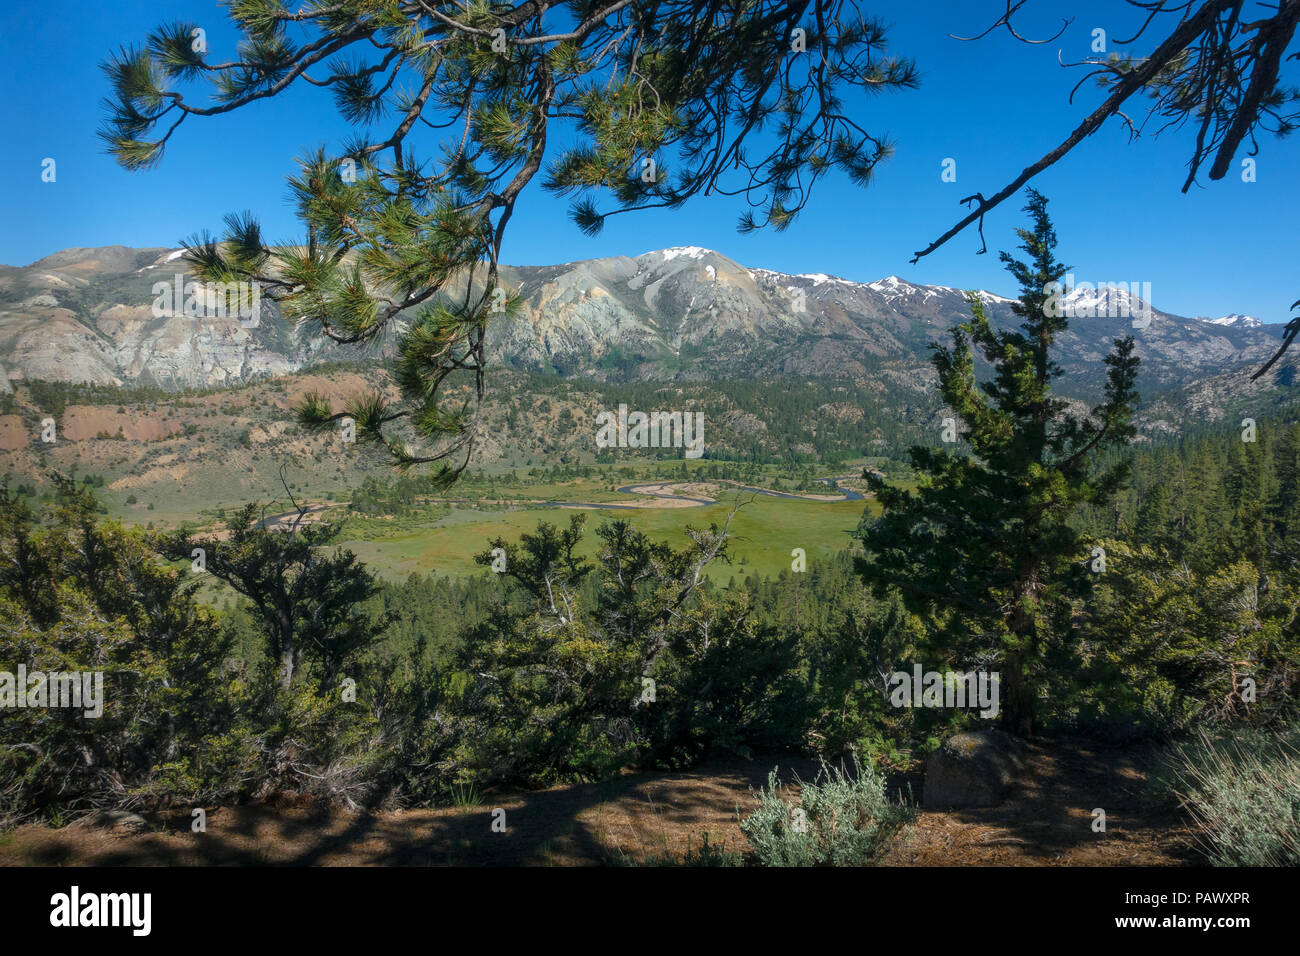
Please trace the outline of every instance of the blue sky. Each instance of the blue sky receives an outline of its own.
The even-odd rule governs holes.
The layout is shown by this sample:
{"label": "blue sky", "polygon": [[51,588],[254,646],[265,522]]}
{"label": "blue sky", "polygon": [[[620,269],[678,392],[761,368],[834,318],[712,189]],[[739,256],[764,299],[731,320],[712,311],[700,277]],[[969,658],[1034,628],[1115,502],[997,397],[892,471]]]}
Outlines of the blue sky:
{"label": "blue sky", "polygon": [[[795,273],[823,272],[866,281],[894,273],[910,281],[1016,293],[995,252],[1014,246],[1023,195],[1004,203],[984,223],[990,254],[978,256],[979,238],[972,229],[913,267],[907,260],[966,213],[957,200],[978,190],[990,195],[1066,136],[1101,98],[1091,85],[1069,106],[1067,96],[1081,74],[1057,63],[1087,57],[1094,27],[1116,40],[1130,34],[1137,20],[1124,2],[1032,0],[1016,25],[1029,36],[1050,36],[1065,16],[1076,16],[1069,30],[1054,43],[1028,47],[999,31],[978,42],[959,42],[947,34],[976,35],[1000,14],[1003,0],[886,0],[862,5],[891,24],[891,51],[917,59],[922,87],[855,103],[859,124],[895,140],[897,152],[865,190],[840,179],[823,181],[799,220],[788,231],[738,235],[734,224],[745,203],[738,197],[700,198],[684,209],[613,217],[599,237],[587,237],[567,220],[567,202],[544,193],[536,179],[516,208],[502,258],[511,264],[547,264],[686,244],[714,248],[745,265]],[[0,64],[6,95],[0,110],[9,145],[0,155],[0,262],[21,265],[70,246],[172,246],[202,228],[219,230],[225,213],[251,208],[272,240],[296,240],[302,233],[284,197],[294,158],[316,144],[336,145],[345,131],[326,92],[308,86],[221,117],[188,120],[170,143],[160,168],[132,174],[114,165],[95,137],[107,88],[97,63],[118,46],[139,42],[162,21],[190,20],[206,28],[213,56],[230,56],[235,37],[217,0],[117,0],[68,6],[37,0],[8,0],[0,10]],[[1150,281],[1154,306],[1176,314],[1216,316],[1242,311],[1278,323],[1299,294],[1296,232],[1300,202],[1296,140],[1263,139],[1255,183],[1243,183],[1238,171],[1180,194],[1193,135],[1190,129],[1132,141],[1114,121],[1033,182],[1049,199],[1061,242],[1058,252],[1080,281]],[[43,158],[57,160],[57,182],[40,181]],[[941,182],[941,163],[956,159],[957,183]],[[1154,30],[1133,52],[1146,53],[1160,37]]]}

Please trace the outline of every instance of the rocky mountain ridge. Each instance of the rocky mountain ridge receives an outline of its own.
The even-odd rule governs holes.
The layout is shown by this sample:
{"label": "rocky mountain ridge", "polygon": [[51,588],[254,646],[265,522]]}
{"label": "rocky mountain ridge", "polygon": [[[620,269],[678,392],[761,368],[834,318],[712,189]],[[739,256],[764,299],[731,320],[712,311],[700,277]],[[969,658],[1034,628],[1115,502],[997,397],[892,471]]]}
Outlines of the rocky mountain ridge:
{"label": "rocky mountain ridge", "polygon": [[[519,313],[499,321],[489,334],[491,360],[516,369],[596,381],[700,381],[780,375],[862,377],[912,376],[928,365],[928,345],[970,314],[964,291],[956,288],[915,284],[893,275],[865,283],[823,274],[794,275],[743,266],[715,251],[687,245],[638,255],[609,257],[549,266],[503,267],[502,281],[524,297]],[[193,317],[173,302],[160,310],[158,290],[184,275],[183,249],[110,247],[67,249],[24,267],[0,266],[0,391],[22,378],[172,388],[231,386],[295,371],[322,359],[359,360],[371,353],[301,336],[281,319],[275,304],[263,298],[260,321],[251,326],[237,316]],[[1099,289],[1069,293],[1064,300],[1075,316],[1061,342],[1063,368],[1080,387],[1099,380],[1102,359],[1116,335],[1135,334],[1147,383],[1173,387],[1265,360],[1275,347],[1282,327],[1237,314],[1209,321],[1161,312],[1127,292]],[[983,290],[979,294],[995,326],[1019,324],[1008,298]],[[1132,314],[1149,314],[1148,325],[1135,330]]]}

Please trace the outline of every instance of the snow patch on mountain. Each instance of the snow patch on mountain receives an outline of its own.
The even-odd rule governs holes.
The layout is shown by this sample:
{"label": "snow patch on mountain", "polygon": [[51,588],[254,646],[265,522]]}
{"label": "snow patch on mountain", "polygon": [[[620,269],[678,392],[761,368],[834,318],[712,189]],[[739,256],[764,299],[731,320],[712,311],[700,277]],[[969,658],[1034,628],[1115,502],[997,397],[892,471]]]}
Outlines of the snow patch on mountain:
{"label": "snow patch on mountain", "polygon": [[[748,270],[750,277],[754,279],[763,278],[778,282],[792,278],[805,280],[817,285],[833,284],[855,288],[867,288],[882,295],[889,301],[908,296],[918,296],[922,299],[929,299],[945,294],[965,295],[963,290],[952,287],[915,284],[892,275],[867,283],[821,273],[787,274],[756,267]],[[991,304],[1008,304],[1016,301],[981,289],[978,294],[982,301]]]}
{"label": "snow patch on mountain", "polygon": [[[1072,318],[1111,317],[1131,317],[1149,315],[1154,311],[1150,303],[1128,291],[1128,283],[1098,284],[1085,283],[1074,287],[1061,298],[1065,315]],[[1143,289],[1149,294],[1149,282]]]}
{"label": "snow patch on mountain", "polygon": [[175,261],[186,254],[187,250],[182,248],[170,253],[160,260],[136,270],[134,274],[140,274],[146,271],[152,270],[157,268],[161,265]]}
{"label": "snow patch on mountain", "polygon": [[707,249],[695,246],[684,246],[659,250],[659,253],[665,262],[681,257],[699,260],[707,255],[712,254],[712,250]]}
{"label": "snow patch on mountain", "polygon": [[855,287],[863,285],[863,283],[857,282],[839,277],[821,273],[815,273],[811,274],[799,274],[794,277],[810,281],[815,285],[821,285],[829,283]]}
{"label": "snow patch on mountain", "polygon": [[895,275],[889,275],[882,279],[867,284],[867,287],[877,291],[890,300],[906,296],[919,296],[923,299],[929,299],[947,293],[956,293],[960,294],[960,290],[951,287],[922,285],[909,282]]}

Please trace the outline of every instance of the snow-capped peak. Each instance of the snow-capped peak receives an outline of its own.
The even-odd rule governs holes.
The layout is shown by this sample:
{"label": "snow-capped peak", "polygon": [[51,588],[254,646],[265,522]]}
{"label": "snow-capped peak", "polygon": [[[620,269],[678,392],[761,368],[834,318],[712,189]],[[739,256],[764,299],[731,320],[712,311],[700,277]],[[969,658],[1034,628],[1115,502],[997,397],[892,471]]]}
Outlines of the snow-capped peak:
{"label": "snow-capped peak", "polygon": [[1117,286],[1105,285],[1095,287],[1088,285],[1071,288],[1064,296],[1062,301],[1071,305],[1082,305],[1105,304],[1111,302],[1120,302],[1141,301],[1131,294],[1127,288],[1121,288]]}
{"label": "snow-capped peak", "polygon": [[1211,324],[1228,327],[1239,328],[1256,328],[1264,324],[1261,320],[1253,316],[1236,313],[1218,318],[1201,320]]}
{"label": "snow-capped peak", "polygon": [[901,279],[896,275],[890,275],[885,278],[868,283],[868,287],[879,291],[892,291],[896,290],[901,286],[910,284]]}
{"label": "snow-capped peak", "polygon": [[1065,315],[1074,318],[1131,317],[1150,316],[1154,310],[1150,302],[1150,283],[1144,283],[1141,288],[1147,298],[1134,294],[1138,289],[1138,283],[1082,283],[1075,285],[1067,280],[1067,291],[1061,300]]}
{"label": "snow-capped peak", "polygon": [[942,294],[959,291],[949,287],[920,285],[902,279],[896,275],[891,275],[867,284],[868,288],[880,293],[888,299],[919,295],[925,300]]}

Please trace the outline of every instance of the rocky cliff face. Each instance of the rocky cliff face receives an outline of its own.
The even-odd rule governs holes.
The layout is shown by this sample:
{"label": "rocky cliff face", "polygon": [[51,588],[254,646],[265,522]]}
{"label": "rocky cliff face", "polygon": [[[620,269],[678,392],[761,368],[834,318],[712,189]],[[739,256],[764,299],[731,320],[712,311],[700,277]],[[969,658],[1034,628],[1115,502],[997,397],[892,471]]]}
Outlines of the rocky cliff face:
{"label": "rocky cliff face", "polygon": [[[502,279],[526,297],[519,315],[500,321],[490,334],[492,358],[507,366],[589,379],[694,380],[780,375],[865,377],[912,376],[928,364],[928,343],[970,315],[964,293],[955,288],[915,285],[894,275],[866,284],[820,274],[792,275],[745,267],[713,251],[681,246],[633,257],[610,257],[554,266],[505,268]],[[185,268],[179,250],[114,247],[66,250],[25,267],[0,267],[0,391],[18,377],[118,385],[147,384],[170,388],[227,386],[282,374],[318,358],[357,357],[322,340],[305,340],[284,325],[273,303],[263,299],[261,321],[250,329],[236,315],[194,318],[176,304],[157,310],[154,283],[171,282]],[[1101,361],[1114,337],[1132,332],[1137,337],[1146,381],[1174,386],[1265,359],[1276,346],[1281,324],[1184,318],[1152,309],[1148,326],[1134,330],[1128,310],[1148,304],[1105,290],[1071,299],[1078,312],[1061,343],[1067,378],[1100,383]],[[1017,324],[1008,299],[983,291],[979,294],[996,326]]]}
{"label": "rocky cliff face", "polygon": [[266,328],[247,329],[238,314],[195,317],[184,313],[184,301],[169,302],[166,309],[156,309],[155,283],[173,284],[178,273],[186,282],[178,250],[107,248],[65,250],[24,268],[0,267],[0,358],[9,379],[22,378],[115,385],[149,384],[176,389],[230,385],[292,371],[307,359],[311,350],[297,345],[285,333],[273,304],[265,304]]}

